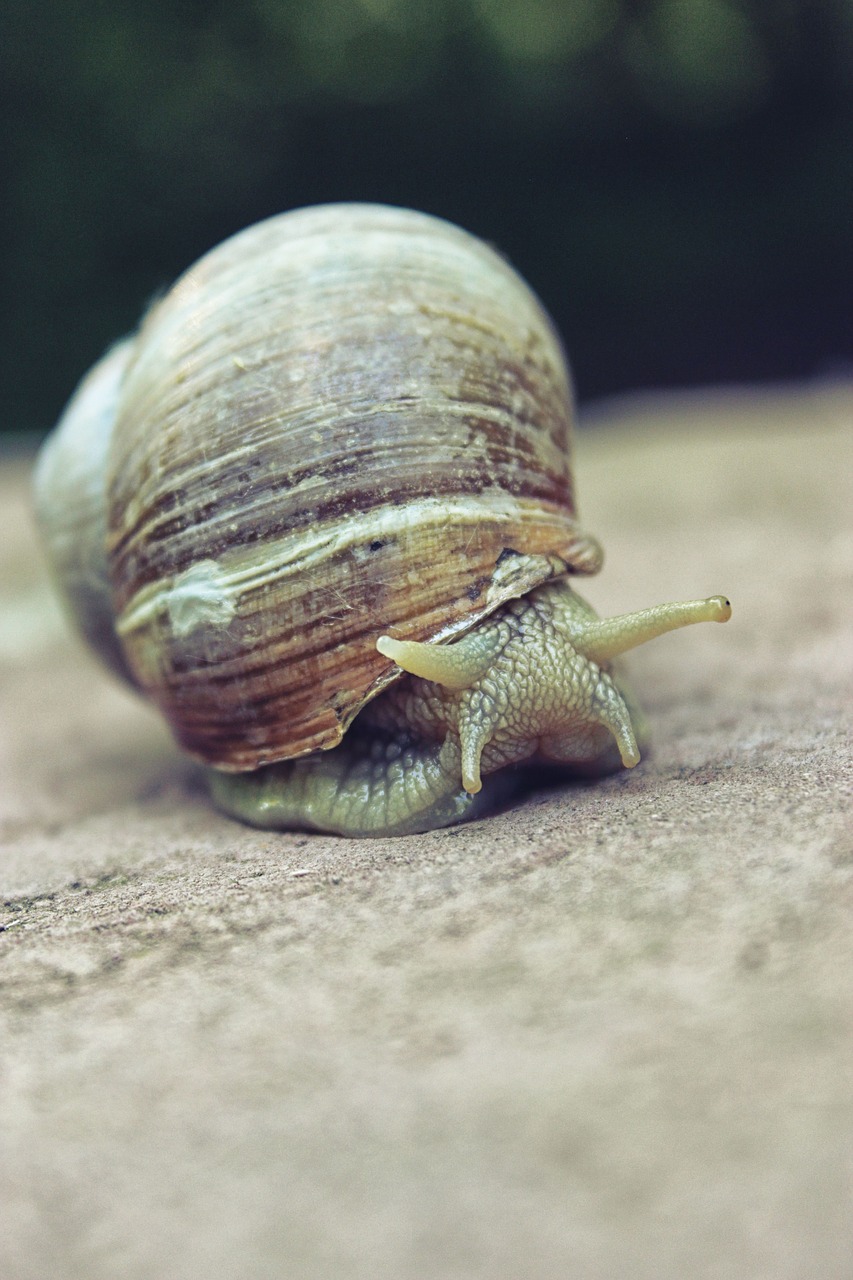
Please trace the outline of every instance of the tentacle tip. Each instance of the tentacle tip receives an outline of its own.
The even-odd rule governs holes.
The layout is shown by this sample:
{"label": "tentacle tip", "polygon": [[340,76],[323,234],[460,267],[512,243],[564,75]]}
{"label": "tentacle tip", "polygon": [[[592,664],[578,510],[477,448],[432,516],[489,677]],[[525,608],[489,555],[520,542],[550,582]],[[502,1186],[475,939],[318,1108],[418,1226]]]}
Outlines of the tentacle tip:
{"label": "tentacle tip", "polygon": [[732,617],[732,607],[730,601],[725,597],[720,595],[709,598],[707,602],[712,615],[712,620],[718,622],[726,622]]}
{"label": "tentacle tip", "polygon": [[475,757],[470,759],[465,758],[466,753],[463,753],[462,766],[462,783],[465,791],[471,795],[477,794],[482,787],[480,760],[480,752],[477,751]]}
{"label": "tentacle tip", "polygon": [[398,641],[387,635],[382,635],[376,641],[376,649],[382,655],[396,661],[401,648],[402,642]]}

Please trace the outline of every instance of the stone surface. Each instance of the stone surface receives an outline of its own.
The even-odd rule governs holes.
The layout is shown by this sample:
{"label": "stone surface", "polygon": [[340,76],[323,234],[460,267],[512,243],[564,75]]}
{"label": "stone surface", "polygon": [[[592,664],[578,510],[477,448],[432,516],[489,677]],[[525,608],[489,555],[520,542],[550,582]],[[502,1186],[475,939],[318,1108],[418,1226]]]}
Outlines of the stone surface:
{"label": "stone surface", "polygon": [[654,748],[636,770],[595,785],[562,784],[480,824],[421,836],[371,841],[251,832],[215,814],[153,715],[108,680],[67,636],[45,581],[29,521],[25,459],[6,459],[0,479],[0,1275],[6,1280],[167,1280],[344,1277],[462,1280],[500,1276],[719,1280],[853,1277],[853,841],[850,726],[853,619],[853,393],[839,386],[635,400],[605,407],[579,441],[576,469],[583,516],[609,552],[602,578],[583,585],[601,612],[724,591],[735,605],[732,623],[669,635],[632,656],[631,668],[654,731]]}

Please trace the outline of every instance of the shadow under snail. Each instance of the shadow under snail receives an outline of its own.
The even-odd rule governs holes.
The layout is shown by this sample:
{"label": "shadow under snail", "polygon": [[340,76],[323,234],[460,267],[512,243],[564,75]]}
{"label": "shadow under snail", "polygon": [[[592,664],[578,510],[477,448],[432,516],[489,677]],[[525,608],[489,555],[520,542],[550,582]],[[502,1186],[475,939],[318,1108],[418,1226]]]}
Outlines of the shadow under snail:
{"label": "shadow under snail", "polygon": [[505,766],[543,762],[588,775],[638,763],[639,712],[612,662],[619,654],[659,634],[697,621],[727,621],[732,609],[723,597],[665,605],[602,621],[571,587],[570,576],[597,572],[602,549],[577,523],[570,462],[572,396],[566,363],[551,321],[527,285],[495,251],[450,223],[416,212],[376,205],[338,204],[288,212],[246,229],[202,257],[147,314],[138,333],[113,348],[83,380],[39,456],[35,503],[54,574],[78,627],[105,662],[157,704],[184,750],[205,765],[214,801],[227,812],[260,827],[318,829],[353,835],[412,833],[479,816],[511,788]]}

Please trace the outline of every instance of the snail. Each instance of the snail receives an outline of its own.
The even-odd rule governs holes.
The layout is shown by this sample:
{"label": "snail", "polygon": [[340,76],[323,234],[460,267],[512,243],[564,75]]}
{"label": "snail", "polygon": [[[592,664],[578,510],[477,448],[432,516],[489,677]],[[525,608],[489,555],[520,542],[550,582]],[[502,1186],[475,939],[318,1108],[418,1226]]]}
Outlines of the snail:
{"label": "snail", "polygon": [[35,476],[36,511],[55,578],[77,626],[108,666],[156,703],[183,749],[205,766],[214,802],[231,815],[261,827],[316,829],[354,835],[415,833],[481,815],[508,796],[519,764],[546,764],[589,775],[637,764],[642,721],[614,659],[656,635],[694,622],[727,620],[732,609],[723,597],[665,605],[602,621],[573,589],[571,579],[600,569],[602,549],[577,521],[570,455],[573,403],[568,367],[552,323],[530,288],[496,251],[447,221],[412,211],[370,204],[335,204],[287,212],[245,229],[205,255],[148,311],[137,334],[116,345],[83,380],[39,456]]}

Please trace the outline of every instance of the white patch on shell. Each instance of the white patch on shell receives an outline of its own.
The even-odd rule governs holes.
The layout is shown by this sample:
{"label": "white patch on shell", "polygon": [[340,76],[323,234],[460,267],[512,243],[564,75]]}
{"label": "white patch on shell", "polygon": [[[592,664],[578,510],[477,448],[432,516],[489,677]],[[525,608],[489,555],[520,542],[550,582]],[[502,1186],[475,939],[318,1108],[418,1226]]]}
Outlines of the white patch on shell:
{"label": "white patch on shell", "polygon": [[226,627],[236,613],[236,605],[228,587],[228,578],[216,561],[209,559],[198,562],[175,579],[167,598],[166,605],[173,634],[180,638],[187,636],[199,628],[207,626]]}
{"label": "white patch on shell", "polygon": [[[421,499],[404,505],[393,504],[312,529],[300,530],[298,536],[288,534],[261,547],[256,544],[227,551],[220,560],[201,560],[176,578],[147,583],[128,603],[116,620],[116,632],[136,650],[160,646],[159,622],[166,615],[173,639],[209,645],[227,640],[231,644],[254,644],[258,637],[253,629],[237,635],[235,618],[246,593],[280,589],[287,583],[297,584],[289,593],[290,618],[299,625],[300,583],[310,582],[321,585],[328,560],[349,551],[356,562],[372,560],[371,543],[391,544],[411,529],[422,531],[426,555],[438,549],[442,529],[448,525],[479,527],[485,522],[523,524],[526,508],[516,498],[490,486],[478,495]],[[490,609],[511,596],[523,593],[564,569],[559,561],[525,555],[508,557],[495,567],[487,598]],[[465,626],[453,625],[442,629],[434,639],[447,639]]]}

